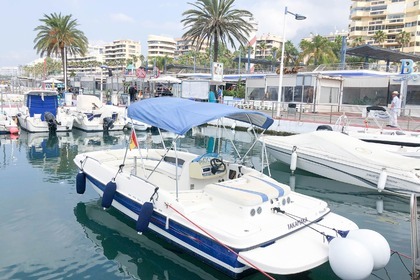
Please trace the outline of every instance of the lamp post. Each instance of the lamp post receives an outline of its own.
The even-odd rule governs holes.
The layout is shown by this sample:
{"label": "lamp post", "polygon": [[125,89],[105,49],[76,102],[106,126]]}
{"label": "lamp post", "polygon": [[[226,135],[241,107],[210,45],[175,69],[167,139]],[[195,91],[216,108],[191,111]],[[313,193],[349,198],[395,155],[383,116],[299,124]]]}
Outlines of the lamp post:
{"label": "lamp post", "polygon": [[100,92],[100,102],[103,103],[102,98],[103,100],[103,71],[104,69],[108,69],[108,66],[106,65],[102,65],[100,66],[101,70],[101,77]]}
{"label": "lamp post", "polygon": [[284,58],[284,56],[286,39],[285,41],[285,36],[286,16],[288,14],[294,15],[296,20],[302,20],[306,19],[306,17],[302,15],[296,14],[289,11],[288,12],[287,5],[285,8],[283,24],[283,30],[282,32],[283,36],[283,40],[281,53],[279,77],[278,101],[277,106],[277,116],[279,119],[280,115],[282,98],[283,92],[282,93],[283,79]]}

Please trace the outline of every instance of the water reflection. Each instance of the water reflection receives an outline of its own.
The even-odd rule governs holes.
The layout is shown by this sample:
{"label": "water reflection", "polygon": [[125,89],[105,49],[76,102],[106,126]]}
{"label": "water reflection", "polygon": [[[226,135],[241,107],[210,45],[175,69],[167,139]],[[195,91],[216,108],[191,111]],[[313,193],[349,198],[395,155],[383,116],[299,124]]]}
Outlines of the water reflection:
{"label": "water reflection", "polygon": [[220,279],[225,277],[218,272],[213,270],[186,254],[181,253],[173,246],[168,243],[164,242],[150,233],[145,233],[139,236],[135,230],[135,222],[114,209],[104,211],[97,201],[86,203],[78,203],[74,210],[77,221],[83,226],[86,236],[102,250],[104,255],[110,260],[115,260],[123,266],[128,273],[136,278],[145,279]]}

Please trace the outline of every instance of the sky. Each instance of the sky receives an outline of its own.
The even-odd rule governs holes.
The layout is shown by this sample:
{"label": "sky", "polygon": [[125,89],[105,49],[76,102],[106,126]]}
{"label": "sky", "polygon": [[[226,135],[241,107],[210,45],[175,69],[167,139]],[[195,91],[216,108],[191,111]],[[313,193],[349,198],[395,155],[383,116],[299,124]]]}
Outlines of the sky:
{"label": "sky", "polygon": [[[191,4],[196,0],[183,1],[179,0],[156,0],[152,1],[136,0],[115,1],[105,0],[13,0],[0,0],[1,5],[0,26],[1,39],[0,44],[0,67],[13,67],[30,63],[39,57],[34,49],[34,40],[36,36],[35,27],[42,25],[41,19],[46,15],[53,13],[72,16],[79,24],[78,29],[84,32],[90,44],[100,44],[109,43],[115,40],[126,39],[138,41],[142,44],[142,54],[147,56],[147,35],[154,35],[168,36],[174,38],[180,38],[185,31],[181,21],[183,11],[194,8]],[[283,25],[285,22],[285,39],[291,41],[297,46],[302,38],[308,37],[312,34],[324,36],[337,31],[347,30],[349,22],[349,15],[351,0],[235,0],[234,8],[247,10],[251,12],[258,23],[259,29],[256,36],[270,33],[283,37]],[[291,12],[307,16],[306,20],[298,21],[290,14],[284,15],[285,7]]]}

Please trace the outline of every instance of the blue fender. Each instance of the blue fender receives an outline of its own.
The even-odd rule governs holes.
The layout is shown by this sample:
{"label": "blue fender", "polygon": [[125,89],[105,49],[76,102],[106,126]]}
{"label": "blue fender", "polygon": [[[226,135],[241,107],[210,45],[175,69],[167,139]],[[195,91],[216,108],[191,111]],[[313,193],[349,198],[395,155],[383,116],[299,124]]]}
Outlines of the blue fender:
{"label": "blue fender", "polygon": [[76,177],[76,189],[78,194],[83,194],[85,192],[86,188],[86,176],[84,172],[80,170]]}
{"label": "blue fender", "polygon": [[108,208],[111,206],[114,196],[115,195],[117,186],[115,181],[112,181],[108,182],[103,193],[102,201],[101,204],[103,208]]}
{"label": "blue fender", "polygon": [[145,231],[148,227],[153,211],[153,205],[151,202],[147,202],[145,203],[144,203],[139,212],[138,221],[137,219],[136,228],[137,232],[141,233]]}

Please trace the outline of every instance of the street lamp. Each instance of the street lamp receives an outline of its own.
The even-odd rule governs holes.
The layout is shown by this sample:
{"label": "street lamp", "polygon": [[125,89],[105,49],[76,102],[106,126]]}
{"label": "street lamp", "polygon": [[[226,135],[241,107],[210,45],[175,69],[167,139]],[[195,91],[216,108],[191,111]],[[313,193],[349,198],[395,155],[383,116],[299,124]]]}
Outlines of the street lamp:
{"label": "street lamp", "polygon": [[108,69],[109,67],[106,65],[102,65],[100,66],[101,70],[101,77],[100,92],[100,101],[102,104],[103,100],[102,102],[103,96],[103,71],[104,69]]}
{"label": "street lamp", "polygon": [[286,39],[285,41],[285,36],[286,16],[288,14],[294,15],[296,20],[302,20],[306,19],[306,17],[302,15],[296,14],[289,11],[288,12],[287,5],[285,8],[283,24],[283,33],[282,31],[283,37],[283,41],[282,46],[280,63],[279,80],[278,100],[277,107],[277,115],[278,119],[280,116],[280,112],[283,92],[282,93],[283,79],[284,57]]}

